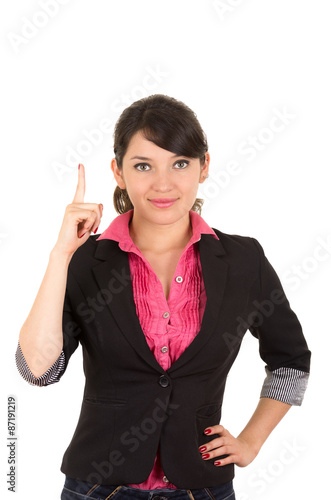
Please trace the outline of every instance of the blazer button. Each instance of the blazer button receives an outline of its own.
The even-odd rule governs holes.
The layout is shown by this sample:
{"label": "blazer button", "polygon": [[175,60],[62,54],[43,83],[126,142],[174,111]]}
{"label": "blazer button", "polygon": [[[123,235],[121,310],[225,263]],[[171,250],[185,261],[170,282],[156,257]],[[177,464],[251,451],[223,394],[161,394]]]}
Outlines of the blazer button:
{"label": "blazer button", "polygon": [[160,376],[159,380],[159,384],[163,387],[167,387],[169,384],[169,380],[163,375],[161,376]]}

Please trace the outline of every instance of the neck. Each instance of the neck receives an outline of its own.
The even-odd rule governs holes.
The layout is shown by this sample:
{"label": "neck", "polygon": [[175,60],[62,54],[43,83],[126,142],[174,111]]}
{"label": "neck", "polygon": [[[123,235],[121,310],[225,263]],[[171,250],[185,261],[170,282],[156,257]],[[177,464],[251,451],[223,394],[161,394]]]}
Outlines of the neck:
{"label": "neck", "polygon": [[129,234],[133,241],[140,250],[146,252],[148,251],[157,254],[162,254],[176,250],[183,249],[192,237],[193,233],[189,213],[172,224],[157,224],[140,217],[134,210],[132,219],[129,224]]}

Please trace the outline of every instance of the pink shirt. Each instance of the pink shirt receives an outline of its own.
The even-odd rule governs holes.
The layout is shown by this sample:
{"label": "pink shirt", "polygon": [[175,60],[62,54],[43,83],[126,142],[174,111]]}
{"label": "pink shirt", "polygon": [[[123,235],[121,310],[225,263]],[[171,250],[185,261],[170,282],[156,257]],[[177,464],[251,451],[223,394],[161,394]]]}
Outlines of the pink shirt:
{"label": "pink shirt", "polygon": [[[202,233],[212,234],[215,238],[219,239],[217,235],[198,213],[192,210],[189,211],[193,234],[183,251],[176,268],[172,282],[168,300],[166,299],[161,282],[149,263],[132,240],[129,233],[129,222],[133,215],[133,209],[124,214],[118,215],[96,240],[108,238],[119,242],[119,247],[128,253],[135,305],[138,317],[147,342],[156,359],[163,369],[167,370],[171,365],[185,350],[200,330],[203,315],[206,303],[206,294],[204,286],[199,254],[196,242],[200,240]],[[158,448],[153,468],[149,476],[143,483],[126,485],[138,488],[147,489],[167,488],[172,489],[178,489],[166,477],[162,469]]]}

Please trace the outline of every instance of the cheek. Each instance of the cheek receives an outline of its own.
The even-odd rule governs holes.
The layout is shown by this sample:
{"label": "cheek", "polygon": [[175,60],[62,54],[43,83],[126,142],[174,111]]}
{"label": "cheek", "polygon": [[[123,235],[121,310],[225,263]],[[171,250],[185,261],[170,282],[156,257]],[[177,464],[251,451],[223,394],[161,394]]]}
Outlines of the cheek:
{"label": "cheek", "polygon": [[137,181],[131,180],[131,181],[127,186],[127,190],[130,197],[132,201],[134,200],[138,202],[139,204],[139,200],[140,200],[147,197],[146,196],[148,188],[146,184],[146,183],[139,182]]}
{"label": "cheek", "polygon": [[197,190],[200,184],[199,181],[199,176],[198,178],[195,174],[194,176],[188,176],[184,181],[182,184],[182,188],[185,193],[190,194],[191,194]]}

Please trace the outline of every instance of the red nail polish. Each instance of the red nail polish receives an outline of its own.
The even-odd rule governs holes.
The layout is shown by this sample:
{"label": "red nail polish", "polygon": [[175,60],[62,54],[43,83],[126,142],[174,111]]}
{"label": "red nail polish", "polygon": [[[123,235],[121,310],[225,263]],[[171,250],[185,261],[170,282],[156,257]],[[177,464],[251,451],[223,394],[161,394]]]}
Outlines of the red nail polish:
{"label": "red nail polish", "polygon": [[78,170],[80,167],[80,163],[78,166]]}
{"label": "red nail polish", "polygon": [[99,226],[95,229],[94,234],[97,232]]}
{"label": "red nail polish", "polygon": [[79,238],[82,238],[86,233],[86,232],[82,234]]}
{"label": "red nail polish", "polygon": [[206,434],[208,434],[212,432],[211,429],[208,429],[203,432]]}
{"label": "red nail polish", "polygon": [[207,447],[203,446],[199,448],[199,451],[202,452],[206,450],[206,448]]}
{"label": "red nail polish", "polygon": [[210,455],[211,454],[203,454],[202,457],[203,459],[207,459]]}
{"label": "red nail polish", "polygon": [[221,461],[216,461],[215,460],[214,465],[218,466],[221,465]]}

